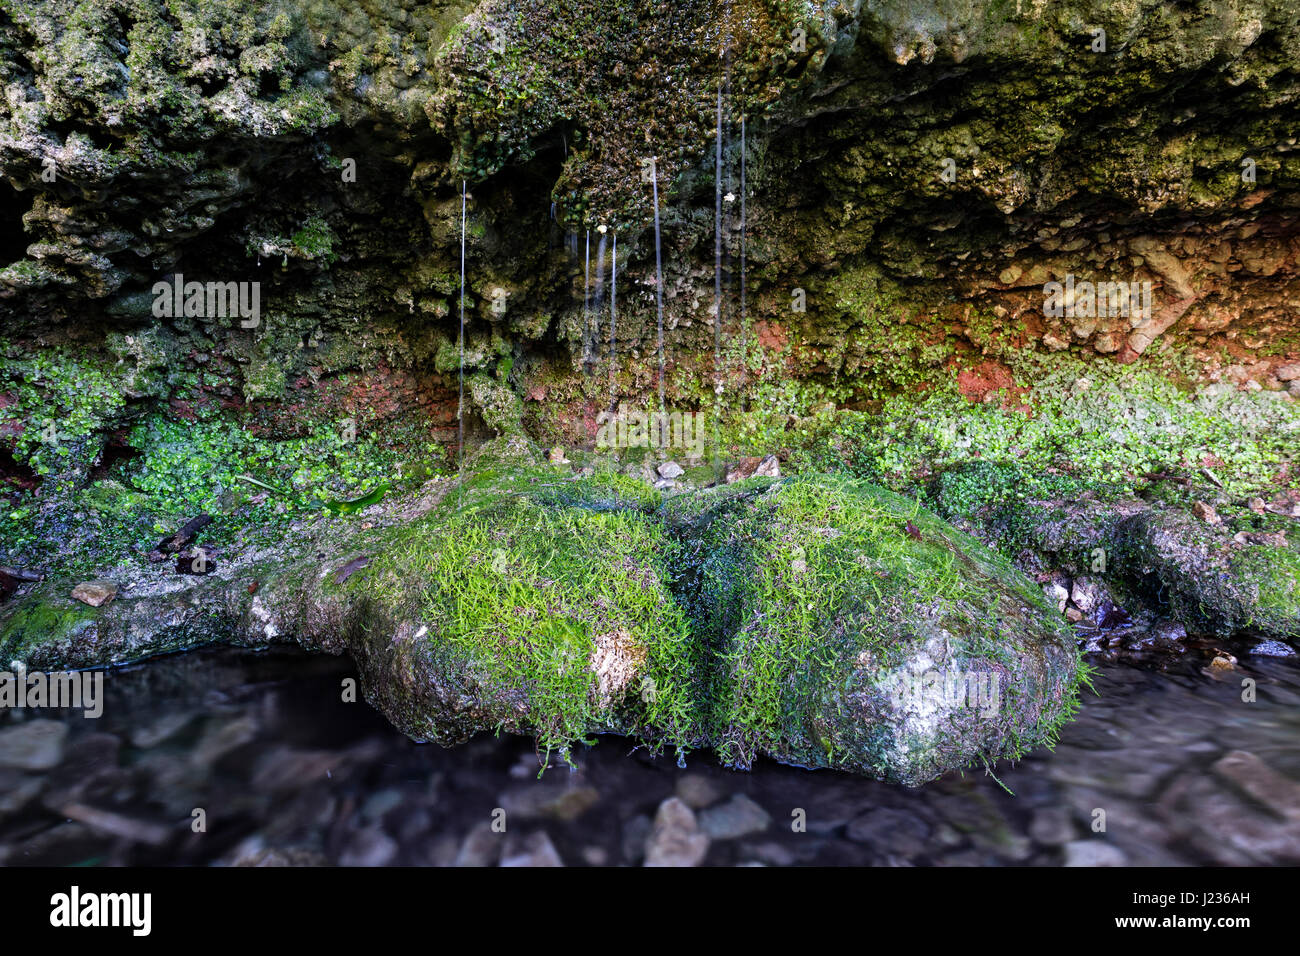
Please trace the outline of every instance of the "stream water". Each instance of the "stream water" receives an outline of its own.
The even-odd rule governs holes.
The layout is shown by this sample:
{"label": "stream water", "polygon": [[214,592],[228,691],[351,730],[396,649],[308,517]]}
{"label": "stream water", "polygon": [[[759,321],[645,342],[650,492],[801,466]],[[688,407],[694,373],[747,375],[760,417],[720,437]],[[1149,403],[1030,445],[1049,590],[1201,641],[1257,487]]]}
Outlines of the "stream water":
{"label": "stream water", "polygon": [[[340,683],[353,672],[348,661],[285,650],[210,649],[109,671],[102,718],[59,711],[0,713],[0,862],[10,865],[333,863],[352,865],[494,863],[637,864],[643,859],[657,807],[675,794],[696,808],[698,825],[709,837],[705,864],[1096,865],[1295,863],[1300,857],[1300,660],[1253,655],[1239,648],[1237,669],[1217,676],[1205,665],[1214,650],[1194,642],[1178,659],[1135,663],[1096,657],[1101,673],[1054,752],[1038,751],[1014,766],[999,764],[998,775],[1014,796],[981,772],[955,774],[915,791],[830,772],[808,772],[764,762],[748,773],[721,770],[708,752],[693,754],[681,770],[671,753],[654,758],[625,739],[607,738],[575,754],[577,769],[553,768],[537,779],[537,759],[528,739],[484,735],[457,749],[415,744],[389,727],[366,703],[343,703]],[[497,808],[505,810],[506,833],[493,833],[490,823]],[[1242,680],[1255,681],[1256,700],[1242,701]],[[206,832],[194,832],[195,809],[206,815]],[[1093,832],[1101,810],[1106,831]]]}

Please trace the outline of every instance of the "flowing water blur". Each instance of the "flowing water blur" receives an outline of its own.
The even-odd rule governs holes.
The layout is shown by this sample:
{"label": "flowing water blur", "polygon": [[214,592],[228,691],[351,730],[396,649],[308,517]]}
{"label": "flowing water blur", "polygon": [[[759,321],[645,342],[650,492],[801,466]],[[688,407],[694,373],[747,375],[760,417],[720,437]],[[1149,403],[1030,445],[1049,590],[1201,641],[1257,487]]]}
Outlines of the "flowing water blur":
{"label": "flowing water blur", "polygon": [[[692,754],[682,771],[671,751],[655,758],[622,738],[606,738],[574,755],[578,769],[553,768],[537,779],[538,760],[528,739],[483,735],[456,749],[416,744],[394,731],[367,704],[342,701],[341,683],[354,673],[346,660],[279,650],[214,649],[163,658],[108,673],[101,719],[55,711],[0,714],[0,860],[9,865],[333,863],[344,864],[637,864],[643,859],[657,807],[674,794],[695,808],[709,864],[1234,864],[1300,862],[1300,665],[1295,658],[1252,657],[1240,649],[1237,669],[1217,678],[1205,666],[1210,649],[1196,647],[1164,667],[1102,662],[1095,689],[1053,753],[1041,752],[996,770],[1014,797],[981,772],[954,774],[914,791],[830,772],[808,772],[764,762],[748,773],[723,771],[708,752]],[[497,808],[504,809],[507,831],[494,834],[489,826]],[[1256,682],[1256,702],[1242,702],[1244,678]],[[206,832],[193,832],[194,810],[206,813]],[[1105,812],[1105,832],[1093,832],[1098,810]]]}

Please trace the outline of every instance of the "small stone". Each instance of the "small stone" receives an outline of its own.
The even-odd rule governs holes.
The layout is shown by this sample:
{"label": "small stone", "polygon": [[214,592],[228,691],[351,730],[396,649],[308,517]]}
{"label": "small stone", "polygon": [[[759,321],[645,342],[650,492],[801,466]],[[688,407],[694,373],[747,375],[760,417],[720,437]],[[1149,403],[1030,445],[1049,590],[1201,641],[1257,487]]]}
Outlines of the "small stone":
{"label": "small stone", "polygon": [[761,460],[754,472],[754,476],[759,477],[763,477],[780,478],[780,468],[778,458],[774,455],[768,455]]}
{"label": "small stone", "polygon": [[1073,583],[1070,595],[1071,599],[1077,608],[1085,614],[1090,614],[1099,607],[1106,596],[1104,588],[1097,582],[1089,578],[1079,577]]}
{"label": "small stone", "polygon": [[385,789],[374,793],[366,799],[361,808],[361,817],[367,821],[377,821],[404,801],[401,792],[395,789]]}
{"label": "small stone", "polygon": [[517,840],[512,834],[508,835],[500,864],[503,867],[563,867],[563,862],[553,843],[544,831],[538,831]]}
{"label": "small stone", "polygon": [[353,866],[370,867],[385,866],[395,859],[399,850],[398,843],[378,827],[371,827],[357,831],[339,856],[340,866]]}
{"label": "small stone", "polygon": [[699,821],[701,828],[711,839],[718,840],[734,839],[763,831],[770,825],[771,819],[768,813],[758,804],[743,794],[737,794],[724,804],[705,810],[700,814]]}
{"label": "small stone", "polygon": [[231,865],[235,867],[246,868],[295,867],[317,867],[329,865],[329,860],[322,854],[313,850],[301,848],[271,848],[263,847],[258,849],[251,849],[241,852],[235,859]]}
{"label": "small stone", "polygon": [[699,865],[707,854],[710,842],[709,836],[701,831],[693,811],[677,797],[670,797],[660,804],[652,828],[645,845],[645,867],[687,867]]}
{"label": "small stone", "polygon": [[1201,501],[1194,502],[1192,510],[1194,514],[1200,519],[1208,524],[1215,525],[1220,524],[1222,520],[1213,506]]}
{"label": "small stone", "polygon": [[658,466],[657,471],[661,478],[668,479],[674,479],[683,475],[684,471],[676,462],[668,461]]}
{"label": "small stone", "polygon": [[653,825],[651,820],[648,816],[641,814],[626,822],[623,827],[622,840],[623,855],[628,862],[636,862],[643,857],[646,843]]}
{"label": "small stone", "polygon": [[94,580],[78,584],[71,592],[72,598],[93,607],[99,607],[109,602],[116,596],[118,589],[116,584],[105,580]]}
{"label": "small stone", "polygon": [[164,714],[157,719],[131,730],[129,739],[132,746],[142,749],[148,749],[167,740],[186,726],[194,719],[194,713],[183,710]]}
{"label": "small stone", "polygon": [[1213,770],[1222,777],[1230,781],[1281,818],[1294,822],[1300,822],[1300,784],[1275,771],[1253,753],[1237,750],[1228,753],[1214,764]]}
{"label": "small stone", "polygon": [[1063,807],[1042,808],[1034,812],[1028,830],[1029,836],[1038,843],[1047,846],[1057,846],[1069,843],[1076,834],[1068,810]]}
{"label": "small stone", "polygon": [[1058,607],[1058,613],[1064,613],[1071,593],[1062,585],[1056,582],[1052,582],[1043,586],[1043,591],[1046,598]]}
{"label": "small stone", "polygon": [[569,464],[570,460],[565,455],[564,447],[556,446],[550,449],[549,456],[550,463],[555,464]]}
{"label": "small stone", "polygon": [[1094,839],[1071,841],[1065,845],[1065,867],[1118,867],[1127,865],[1127,858],[1123,852],[1113,845]]}
{"label": "small stone", "polygon": [[690,773],[682,776],[678,781],[676,787],[676,795],[692,809],[702,809],[716,802],[721,795],[716,785],[709,778],[697,773]]}
{"label": "small stone", "polygon": [[1216,655],[1211,661],[1209,666],[1212,671],[1226,671],[1233,670],[1238,662],[1234,656],[1220,651]]}
{"label": "small stone", "polygon": [[600,794],[594,788],[587,786],[573,786],[567,781],[558,783],[542,780],[503,793],[499,798],[499,804],[510,819],[533,819],[541,817],[549,817],[567,822],[575,820],[597,803]]}
{"label": "small stone", "polygon": [[1261,498],[1255,497],[1248,500],[1248,508],[1253,512],[1261,514],[1265,513],[1266,508],[1266,504]]}
{"label": "small stone", "polygon": [[888,808],[876,808],[854,819],[845,830],[849,840],[869,845],[881,852],[899,855],[907,858],[920,857],[926,850],[931,827],[914,813]]}
{"label": "small stone", "polygon": [[1256,656],[1277,657],[1294,657],[1298,654],[1293,648],[1281,642],[1272,640],[1267,640],[1259,643],[1250,649],[1249,653]]}
{"label": "small stone", "polygon": [[671,479],[660,478],[654,481],[653,487],[657,490],[661,491],[674,489],[678,487],[678,482]]}
{"label": "small stone", "polygon": [[47,770],[59,764],[62,759],[68,730],[67,725],[58,721],[46,719],[34,719],[0,730],[0,767],[28,770]]}
{"label": "small stone", "polygon": [[464,839],[455,858],[454,865],[458,867],[482,867],[491,865],[498,859],[504,840],[503,834],[493,831],[490,824],[484,823],[471,830]]}
{"label": "small stone", "polygon": [[1065,612],[1067,619],[1072,623],[1077,623],[1083,620],[1083,612],[1073,607],[1068,607]]}

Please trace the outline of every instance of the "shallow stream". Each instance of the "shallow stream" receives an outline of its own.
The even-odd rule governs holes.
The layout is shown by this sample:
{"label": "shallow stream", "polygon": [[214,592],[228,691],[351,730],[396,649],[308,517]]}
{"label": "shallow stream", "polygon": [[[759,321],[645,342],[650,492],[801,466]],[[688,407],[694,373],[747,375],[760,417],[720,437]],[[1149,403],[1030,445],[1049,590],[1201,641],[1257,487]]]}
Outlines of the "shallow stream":
{"label": "shallow stream", "polygon": [[[485,735],[456,750],[415,744],[396,732],[367,704],[341,701],[349,661],[282,650],[213,649],[167,657],[107,673],[103,716],[95,720],[64,711],[0,713],[0,862],[10,865],[242,864],[640,864],[650,843],[658,859],[724,864],[1047,865],[1260,864],[1300,862],[1300,659],[1254,655],[1235,645],[1236,668],[1221,673],[1206,666],[1214,653],[1209,643],[1191,641],[1179,657],[1125,662],[1093,656],[1101,674],[1056,749],[996,768],[1003,786],[980,771],[952,775],[919,790],[765,763],[746,773],[720,769],[709,752],[692,754],[682,770],[671,753],[654,758],[624,739],[606,738],[576,754],[577,771],[556,766],[537,779],[538,760],[528,739]],[[695,808],[697,832],[651,828],[658,806],[674,794]],[[1255,681],[1255,702],[1243,701],[1244,679]],[[194,832],[195,809],[203,809],[207,831]],[[492,832],[493,816],[505,819],[505,833]]]}

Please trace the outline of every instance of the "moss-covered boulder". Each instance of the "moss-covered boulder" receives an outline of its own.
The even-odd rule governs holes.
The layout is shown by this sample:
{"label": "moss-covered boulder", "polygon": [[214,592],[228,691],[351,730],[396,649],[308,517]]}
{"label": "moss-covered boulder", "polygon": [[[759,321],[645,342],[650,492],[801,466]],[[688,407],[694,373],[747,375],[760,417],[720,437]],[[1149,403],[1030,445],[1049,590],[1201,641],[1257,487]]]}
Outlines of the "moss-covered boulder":
{"label": "moss-covered boulder", "polygon": [[388,538],[382,553],[349,583],[350,622],[346,644],[360,667],[368,699],[410,736],[452,746],[486,729],[535,734],[542,748],[564,752],[575,741],[605,731],[644,735],[654,743],[689,739],[693,726],[691,672],[681,664],[692,654],[692,636],[686,616],[672,598],[667,573],[675,543],[652,513],[658,496],[648,485],[621,477],[574,480],[540,469],[478,475],[448,495],[442,508]]}
{"label": "moss-covered boulder", "polygon": [[1081,672],[1073,641],[1032,583],[990,551],[913,503],[865,483],[819,477],[761,480],[673,501],[665,511],[685,546],[679,592],[699,629],[697,637],[714,663],[708,682],[708,735],[726,762],[746,766],[759,754],[808,767],[831,767],[911,784],[924,782],[951,768],[1012,755],[1051,741],[1073,708]]}

